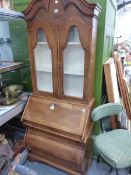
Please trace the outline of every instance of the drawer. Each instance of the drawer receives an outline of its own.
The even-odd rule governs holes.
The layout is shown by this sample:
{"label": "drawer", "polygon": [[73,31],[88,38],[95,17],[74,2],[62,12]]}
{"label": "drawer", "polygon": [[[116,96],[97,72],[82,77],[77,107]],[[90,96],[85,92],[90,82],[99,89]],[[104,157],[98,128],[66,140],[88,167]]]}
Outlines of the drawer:
{"label": "drawer", "polygon": [[29,147],[32,151],[36,150],[35,151],[46,153],[53,156],[54,157],[62,159],[65,161],[67,161],[75,164],[80,165],[84,158],[84,150],[73,147],[70,146],[53,140],[51,140],[47,138],[42,137],[38,135],[37,135],[27,132],[25,139],[25,143],[27,147]]}

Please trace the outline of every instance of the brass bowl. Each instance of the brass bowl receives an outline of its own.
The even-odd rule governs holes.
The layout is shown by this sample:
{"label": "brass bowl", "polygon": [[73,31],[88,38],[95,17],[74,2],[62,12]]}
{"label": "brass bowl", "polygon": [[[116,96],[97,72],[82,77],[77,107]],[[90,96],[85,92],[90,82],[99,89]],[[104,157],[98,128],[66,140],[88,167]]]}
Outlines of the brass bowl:
{"label": "brass bowl", "polygon": [[23,86],[21,85],[11,85],[4,87],[2,91],[3,94],[5,94],[5,96],[9,96],[11,98],[17,98],[21,93],[22,95],[23,90]]}
{"label": "brass bowl", "polygon": [[14,98],[6,97],[1,97],[0,100],[0,105],[7,105],[5,106],[11,105],[17,102],[18,100],[18,98]]}

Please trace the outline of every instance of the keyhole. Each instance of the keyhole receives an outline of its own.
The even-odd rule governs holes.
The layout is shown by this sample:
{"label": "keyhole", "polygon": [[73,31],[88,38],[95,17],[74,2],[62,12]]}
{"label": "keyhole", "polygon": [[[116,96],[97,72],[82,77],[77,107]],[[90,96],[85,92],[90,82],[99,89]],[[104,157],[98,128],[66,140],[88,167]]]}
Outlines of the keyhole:
{"label": "keyhole", "polygon": [[54,9],[54,13],[56,14],[60,11],[58,9]]}

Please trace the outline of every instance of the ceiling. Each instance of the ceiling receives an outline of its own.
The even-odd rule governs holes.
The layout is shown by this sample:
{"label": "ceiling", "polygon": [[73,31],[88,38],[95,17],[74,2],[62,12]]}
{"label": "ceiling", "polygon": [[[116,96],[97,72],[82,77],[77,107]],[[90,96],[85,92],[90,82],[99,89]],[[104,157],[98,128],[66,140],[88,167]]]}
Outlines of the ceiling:
{"label": "ceiling", "polygon": [[131,0],[117,0],[118,4],[118,10],[130,4],[131,4]]}

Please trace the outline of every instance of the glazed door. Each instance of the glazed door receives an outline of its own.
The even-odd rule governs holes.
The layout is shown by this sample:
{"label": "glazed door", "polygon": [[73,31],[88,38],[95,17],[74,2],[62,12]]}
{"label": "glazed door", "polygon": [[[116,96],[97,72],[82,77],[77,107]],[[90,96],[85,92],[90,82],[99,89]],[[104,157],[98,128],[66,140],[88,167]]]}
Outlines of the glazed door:
{"label": "glazed door", "polygon": [[79,98],[83,99],[84,83],[84,69],[85,57],[85,53],[81,45],[81,43],[79,37],[79,32],[77,27],[73,26],[72,28],[71,26],[69,33],[69,37],[68,42],[63,54],[63,85],[64,95],[66,96]]}
{"label": "glazed door", "polygon": [[[33,0],[33,9],[29,8],[26,19],[28,22],[29,37],[30,41],[31,57],[32,72],[33,88],[33,92],[37,95],[41,95],[46,96],[50,95],[60,99],[74,100],[89,103],[93,96],[95,59],[96,28],[97,22],[97,17],[99,9],[94,11],[95,5],[89,5],[84,2],[84,0],[80,1],[76,0],[52,1],[37,1]],[[30,16],[29,11],[32,11]]]}
{"label": "glazed door", "polygon": [[45,34],[43,30],[38,30],[38,39],[37,44],[34,50],[35,65],[36,69],[36,84],[38,91],[42,91],[46,92],[53,93],[53,89],[52,72],[52,57],[50,48],[49,48],[47,40]]}
{"label": "glazed door", "polygon": [[[54,42],[52,42],[53,37],[55,38],[55,35],[51,34],[53,35],[50,36],[50,32],[45,32],[44,27],[43,28],[39,27],[37,30],[31,31],[35,34],[34,41],[34,46],[31,53],[33,59],[31,60],[33,65],[32,68],[33,92],[38,95],[51,96],[57,96],[56,87],[57,83],[55,82],[56,80],[56,71],[55,67],[56,63],[55,62],[57,54],[57,44],[55,43],[56,41],[55,39],[53,40]],[[31,32],[30,31],[31,35],[30,37],[33,37]],[[50,39],[51,37],[51,42],[50,44]],[[32,42],[30,43],[33,44]],[[47,39],[48,37],[48,41]],[[32,41],[32,39],[30,40]]]}
{"label": "glazed door", "polygon": [[[62,85],[60,86],[61,92],[61,97],[73,100],[83,101],[87,100],[86,92],[85,88],[86,89],[88,85],[88,74],[89,70],[87,69],[87,65],[89,61],[88,56],[89,58],[89,54],[88,50],[86,50],[88,46],[88,42],[87,38],[85,41],[84,38],[83,31],[81,31],[81,26],[80,28],[76,25],[72,25],[68,26],[67,24],[66,32],[61,33],[60,38],[60,52],[59,63],[61,68],[60,72],[61,76],[60,80],[61,80],[60,84]],[[89,40],[88,35],[86,36]]]}

